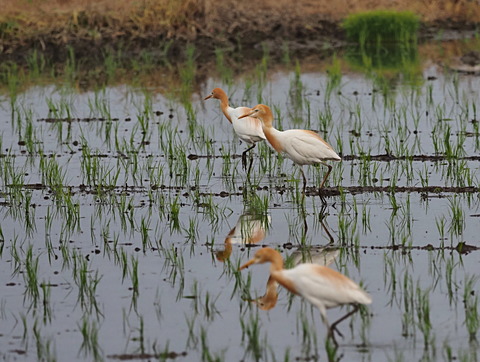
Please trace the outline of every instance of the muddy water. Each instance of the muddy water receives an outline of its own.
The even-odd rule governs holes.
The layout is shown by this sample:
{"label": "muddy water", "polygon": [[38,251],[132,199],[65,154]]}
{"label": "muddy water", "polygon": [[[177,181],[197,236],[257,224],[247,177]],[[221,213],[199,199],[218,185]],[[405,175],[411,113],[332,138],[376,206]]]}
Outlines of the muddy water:
{"label": "muddy water", "polygon": [[[282,289],[267,294],[268,266],[257,266],[238,274],[237,269],[257,248],[243,245],[248,242],[278,248],[291,266],[303,260],[325,263],[362,283],[375,302],[339,327],[344,335],[335,357],[344,360],[439,360],[453,357],[477,361],[478,347],[467,328],[477,307],[478,188],[478,108],[480,81],[479,75],[456,72],[422,58],[414,77],[405,76],[405,69],[379,74],[350,67],[341,56],[342,70],[340,78],[323,64],[299,63],[300,68],[273,65],[264,73],[258,66],[235,80],[234,86],[223,83],[215,72],[182,102],[176,88],[164,93],[127,85],[80,92],[70,86],[35,86],[17,95],[15,101],[3,94],[0,112],[2,141],[0,162],[2,175],[1,203],[0,316],[0,356],[5,360],[69,360],[174,358],[178,360],[235,360],[326,359],[325,331],[316,309]],[[274,109],[277,128],[307,128],[319,131],[346,160],[334,167],[326,192],[328,205],[322,208],[317,188],[325,169],[309,167],[307,196],[302,200],[298,170],[261,143],[256,149],[252,174],[247,180],[239,156],[246,146],[237,140],[215,101],[202,100],[217,85],[228,91],[232,105],[266,103]],[[328,311],[331,322],[346,312],[345,308]],[[258,304],[247,301],[264,297]]]}

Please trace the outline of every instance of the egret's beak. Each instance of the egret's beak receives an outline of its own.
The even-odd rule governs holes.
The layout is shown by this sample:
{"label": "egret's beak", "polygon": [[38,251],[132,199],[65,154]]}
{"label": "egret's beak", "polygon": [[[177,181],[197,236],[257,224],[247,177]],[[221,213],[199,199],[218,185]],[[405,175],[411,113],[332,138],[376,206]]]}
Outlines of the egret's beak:
{"label": "egret's beak", "polygon": [[251,265],[255,263],[255,259],[252,259],[250,260],[239,268],[239,270],[242,270],[249,267]]}
{"label": "egret's beak", "polygon": [[251,116],[256,112],[252,109],[251,111],[237,118],[239,119]]}
{"label": "egret's beak", "polygon": [[209,95],[208,96],[203,99],[206,100],[207,100],[213,97],[213,95],[211,94]]}

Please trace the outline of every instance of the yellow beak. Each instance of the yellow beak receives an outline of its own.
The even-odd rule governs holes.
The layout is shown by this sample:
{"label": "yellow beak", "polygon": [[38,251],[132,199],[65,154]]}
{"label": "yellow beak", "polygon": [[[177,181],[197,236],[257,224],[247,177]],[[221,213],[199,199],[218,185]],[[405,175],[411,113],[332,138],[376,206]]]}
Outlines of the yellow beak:
{"label": "yellow beak", "polygon": [[239,270],[242,270],[249,267],[251,265],[255,263],[255,259],[252,259],[250,260],[239,268]]}
{"label": "yellow beak", "polygon": [[254,114],[254,111],[253,110],[237,118],[239,119],[243,118],[248,117]]}

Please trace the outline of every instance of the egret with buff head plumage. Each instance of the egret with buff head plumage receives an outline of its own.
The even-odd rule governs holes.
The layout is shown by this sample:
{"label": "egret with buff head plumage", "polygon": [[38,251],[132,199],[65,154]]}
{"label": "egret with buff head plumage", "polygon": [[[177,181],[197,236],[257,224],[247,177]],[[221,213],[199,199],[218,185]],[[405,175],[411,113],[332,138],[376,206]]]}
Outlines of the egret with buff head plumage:
{"label": "egret with buff head plumage", "polygon": [[[300,167],[303,179],[303,191],[305,194],[306,185],[307,181],[302,168],[303,165],[309,165],[320,164],[326,166],[328,170],[318,189],[322,189],[333,167],[324,161],[341,161],[340,156],[334,151],[333,147],[329,144],[315,132],[309,130],[293,129],[281,131],[273,127],[273,115],[271,110],[267,105],[259,104],[251,109],[251,111],[238,118],[251,117],[258,119],[262,122],[263,131],[272,148],[291,160]],[[322,201],[324,202],[323,196]]]}
{"label": "egret with buff head plumage", "polygon": [[[301,296],[319,309],[323,321],[327,326],[329,336],[337,346],[338,344],[334,335],[334,331],[341,335],[336,326],[358,310],[360,304],[368,304],[372,303],[372,298],[354,282],[344,275],[336,271],[325,266],[308,263],[300,264],[291,269],[284,269],[283,258],[279,252],[271,248],[266,247],[257,251],[252,259],[240,267],[240,270],[247,268],[251,265],[270,262],[270,277],[291,292]],[[344,305],[354,305],[354,309],[330,325],[327,320],[326,309],[336,307]]]}
{"label": "egret with buff head plumage", "polygon": [[[212,99],[219,99],[222,112],[232,125],[237,136],[243,141],[250,145],[252,145],[242,153],[242,166],[246,171],[246,161],[247,153],[255,147],[256,143],[265,140],[266,138],[263,131],[261,122],[258,119],[250,117],[245,117],[245,114],[251,110],[249,107],[240,107],[234,108],[230,107],[228,97],[224,90],[220,88],[215,88],[204,100]],[[252,155],[250,153],[250,162],[247,173],[250,174],[253,161]]]}

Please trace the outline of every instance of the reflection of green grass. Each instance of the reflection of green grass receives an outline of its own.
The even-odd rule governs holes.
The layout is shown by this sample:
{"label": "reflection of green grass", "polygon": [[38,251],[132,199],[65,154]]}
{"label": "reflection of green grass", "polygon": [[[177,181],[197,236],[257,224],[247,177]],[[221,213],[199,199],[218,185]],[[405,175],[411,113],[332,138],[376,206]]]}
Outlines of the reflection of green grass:
{"label": "reflection of green grass", "polygon": [[419,64],[418,54],[418,50],[416,46],[389,45],[383,44],[373,45],[362,47],[351,47],[347,49],[345,57],[350,65],[354,68],[362,70],[392,71],[405,70],[412,68],[418,68]]}
{"label": "reflection of green grass", "polygon": [[417,36],[417,32],[419,25],[419,20],[417,16],[410,12],[402,12],[382,10],[363,12],[349,15],[342,24],[346,32],[347,38],[352,41],[358,42],[362,46],[368,43],[391,42],[398,42],[403,43],[416,42]]}
{"label": "reflection of green grass", "polygon": [[419,60],[417,45],[408,44],[370,44],[365,46],[353,47],[348,48],[345,54],[345,58],[351,67],[356,70],[363,71],[370,75],[381,89],[391,87],[391,82],[397,80],[400,76],[404,82],[410,84],[416,84],[422,80],[421,74],[421,64]]}

